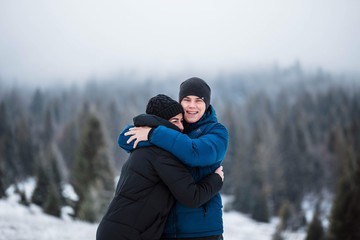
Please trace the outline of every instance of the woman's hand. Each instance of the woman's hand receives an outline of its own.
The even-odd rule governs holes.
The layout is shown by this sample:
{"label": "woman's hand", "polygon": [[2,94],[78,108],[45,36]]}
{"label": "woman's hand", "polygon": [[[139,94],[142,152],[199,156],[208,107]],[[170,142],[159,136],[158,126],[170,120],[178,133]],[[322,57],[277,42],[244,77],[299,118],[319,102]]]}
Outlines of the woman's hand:
{"label": "woman's hand", "polygon": [[126,136],[130,136],[130,137],[127,142],[128,144],[133,141],[135,140],[133,147],[135,149],[139,142],[148,140],[148,135],[151,129],[150,127],[144,126],[142,127],[133,127],[128,130],[124,135]]}
{"label": "woman's hand", "polygon": [[215,171],[215,173],[217,173],[222,179],[222,181],[224,181],[224,177],[223,166],[218,167]]}

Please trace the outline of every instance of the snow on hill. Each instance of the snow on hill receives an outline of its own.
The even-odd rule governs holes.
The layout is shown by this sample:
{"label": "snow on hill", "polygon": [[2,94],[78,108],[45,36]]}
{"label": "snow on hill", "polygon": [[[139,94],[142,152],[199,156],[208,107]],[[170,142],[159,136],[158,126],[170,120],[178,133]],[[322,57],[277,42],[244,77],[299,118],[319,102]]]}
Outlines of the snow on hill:
{"label": "snow on hill", "polygon": [[[31,204],[27,207],[18,203],[20,197],[11,190],[7,192],[10,197],[0,200],[0,240],[80,240],[84,239],[89,240],[95,240],[97,225],[71,219],[64,214],[61,219],[44,214],[41,209],[35,205]],[[246,216],[237,212],[224,212],[224,240],[237,240],[241,239],[252,240],[271,240],[277,224],[276,218],[269,224],[255,222]],[[305,233],[284,233],[285,239],[297,240],[301,240],[305,238]],[[227,201],[226,195],[223,201]],[[64,208],[64,213],[67,211]]]}
{"label": "snow on hill", "polygon": [[41,209],[33,205],[26,207],[15,202],[7,200],[0,200],[0,239],[3,240],[66,240],[95,239],[96,228],[96,224],[91,224],[83,222],[71,220],[66,220],[57,218],[44,214]]}

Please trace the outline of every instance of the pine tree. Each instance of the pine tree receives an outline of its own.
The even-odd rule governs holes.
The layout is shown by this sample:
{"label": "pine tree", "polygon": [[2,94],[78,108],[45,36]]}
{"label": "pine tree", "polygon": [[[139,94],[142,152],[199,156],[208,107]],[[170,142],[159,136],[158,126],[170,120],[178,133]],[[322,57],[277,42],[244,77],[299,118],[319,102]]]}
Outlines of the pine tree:
{"label": "pine tree", "polygon": [[1,159],[0,162],[0,199],[6,196],[6,187],[4,177],[5,173],[4,175],[4,169]]}
{"label": "pine tree", "polygon": [[60,216],[60,209],[64,202],[62,195],[62,179],[57,160],[51,144],[45,145],[46,149],[40,151],[40,155],[38,159],[38,166],[36,178],[36,186],[32,196],[32,202],[42,207],[46,213],[56,216]]}
{"label": "pine tree", "polygon": [[[43,208],[44,212],[59,217],[61,208],[64,203],[64,199],[62,195],[62,190],[63,176],[62,172],[67,170],[62,170],[59,165],[62,163],[62,157],[58,155],[57,146],[54,141],[54,134],[55,132],[52,115],[50,108],[47,108],[45,116],[39,120],[42,124],[37,123],[37,133],[38,135],[37,144],[39,148],[39,152],[37,156],[37,163],[36,186],[32,197],[32,201]],[[32,106],[39,116],[38,117],[42,116],[42,95],[38,90],[34,97]]]}
{"label": "pine tree", "polygon": [[63,155],[65,163],[66,163],[68,169],[71,171],[74,169],[74,164],[76,161],[76,153],[78,148],[79,148],[78,144],[80,136],[80,130],[75,121],[70,121],[72,122],[67,123],[63,128],[59,142],[59,147]]}
{"label": "pine tree", "polygon": [[283,231],[284,230],[289,229],[289,222],[290,222],[294,212],[294,208],[290,202],[286,201],[284,201],[279,211],[278,215],[280,219],[279,226],[279,231]]}
{"label": "pine tree", "polygon": [[269,222],[268,199],[265,189],[263,163],[264,148],[263,141],[263,134],[261,132],[259,124],[255,124],[255,129],[251,141],[250,147],[248,149],[250,154],[237,162],[234,167],[240,171],[240,172],[236,181],[235,192],[235,200],[233,204],[235,209],[250,215],[255,220],[261,222]]}
{"label": "pine tree", "polygon": [[81,205],[80,204],[77,213],[77,217],[80,219],[85,220],[91,222],[95,222],[99,220],[99,214],[102,213],[101,207],[98,203],[98,199],[97,194],[98,196],[98,190],[94,186],[90,186],[87,192],[86,192]]}
{"label": "pine tree", "polygon": [[56,185],[52,180],[49,185],[47,195],[45,200],[43,204],[43,208],[45,213],[58,217],[62,216],[61,215],[61,208],[62,204],[58,189]]}
{"label": "pine tree", "polygon": [[54,126],[52,114],[50,109],[49,108],[46,110],[45,117],[43,125],[44,126],[42,132],[42,141],[46,143],[47,144],[49,144],[53,139],[55,131]]}
{"label": "pine tree", "polygon": [[23,115],[16,124],[14,133],[14,137],[16,142],[17,150],[18,161],[21,168],[22,175],[25,177],[28,176],[33,176],[34,174],[34,167],[35,161],[34,152],[36,152],[35,146],[34,146],[30,128],[28,121]]}
{"label": "pine tree", "polygon": [[267,199],[266,194],[263,189],[258,189],[258,191],[255,197],[254,201],[254,205],[253,207],[251,216],[255,221],[267,223],[269,222],[269,215]]}
{"label": "pine tree", "polygon": [[360,128],[359,124],[355,119],[350,129],[342,130],[338,128],[337,131],[337,140],[335,150],[341,162],[341,175],[337,186],[337,190],[333,205],[330,219],[329,236],[329,240],[345,239],[343,240],[360,239],[360,230],[358,226],[360,222],[360,157],[359,149],[360,145],[359,135],[360,133]]}
{"label": "pine tree", "polygon": [[0,108],[0,198],[4,197],[6,195],[5,190],[6,192],[6,179],[5,175],[6,155],[6,148],[7,142],[6,144],[7,138],[6,134],[7,130],[7,126],[6,124],[7,122],[5,104],[1,101]]}
{"label": "pine tree", "polygon": [[33,116],[35,121],[39,121],[41,120],[44,108],[44,98],[43,94],[40,89],[36,89],[36,90],[33,96],[30,106],[30,112],[31,112]]}
{"label": "pine tree", "polygon": [[37,165],[36,174],[36,186],[33,192],[32,198],[31,201],[39,206],[43,206],[47,197],[49,188],[50,178],[48,172],[48,170],[42,162],[43,161],[39,161],[39,164]]}
{"label": "pine tree", "polygon": [[8,186],[13,182],[16,176],[17,171],[16,166],[14,163],[14,138],[10,121],[8,113],[8,107],[3,100],[0,104],[0,174],[0,198],[5,196],[5,191]]}
{"label": "pine tree", "polygon": [[93,115],[91,115],[86,119],[84,131],[80,139],[80,144],[72,176],[73,178],[73,184],[79,198],[75,212],[76,216],[81,219],[92,222],[99,219],[105,211],[108,204],[113,195],[114,187],[114,177],[113,170],[107,149],[103,131],[99,119]]}
{"label": "pine tree", "polygon": [[318,210],[317,209],[314,213],[313,218],[309,226],[307,231],[307,235],[305,240],[323,240],[325,236],[324,233],[324,229],[322,225]]}

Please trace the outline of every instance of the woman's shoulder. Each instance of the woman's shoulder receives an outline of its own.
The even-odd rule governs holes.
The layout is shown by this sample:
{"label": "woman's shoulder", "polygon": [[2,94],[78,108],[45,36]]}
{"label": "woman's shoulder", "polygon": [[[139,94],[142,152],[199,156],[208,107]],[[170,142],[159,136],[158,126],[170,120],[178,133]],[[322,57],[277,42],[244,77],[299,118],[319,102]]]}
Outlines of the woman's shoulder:
{"label": "woman's shoulder", "polygon": [[179,131],[179,130],[175,125],[171,123],[167,120],[159,117],[155,115],[147,114],[141,114],[133,118],[134,124],[136,126],[146,126],[154,128],[160,126],[164,126]]}

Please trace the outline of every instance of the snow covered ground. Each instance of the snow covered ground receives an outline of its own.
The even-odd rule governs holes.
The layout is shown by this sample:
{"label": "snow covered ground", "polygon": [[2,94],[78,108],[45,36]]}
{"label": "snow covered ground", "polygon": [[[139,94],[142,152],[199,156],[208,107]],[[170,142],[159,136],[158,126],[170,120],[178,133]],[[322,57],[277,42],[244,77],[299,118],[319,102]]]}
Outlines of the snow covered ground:
{"label": "snow covered ground", "polygon": [[[95,239],[97,224],[93,224],[69,219],[61,219],[43,214],[41,209],[33,205],[26,207],[11,199],[0,200],[0,240],[80,240],[84,239],[88,240]],[[257,223],[245,216],[236,212],[224,213],[224,221],[225,231],[224,236],[225,240],[239,240],[243,239],[250,240],[270,240],[272,235],[275,231],[276,221],[269,224]],[[302,233],[286,233],[286,239],[299,240],[306,236]]]}
{"label": "snow covered ground", "polygon": [[[7,199],[0,199],[0,240],[89,240],[95,240],[97,225],[79,221],[75,221],[68,217],[64,217],[61,219],[44,214],[40,208],[34,205],[28,207],[18,204],[19,196],[10,192]],[[236,212],[224,212],[224,240],[271,240],[277,223],[276,219],[269,224],[257,223],[246,216]],[[302,240],[306,237],[304,233],[285,233],[283,237],[287,240]],[[227,201],[225,195],[223,200]]]}

